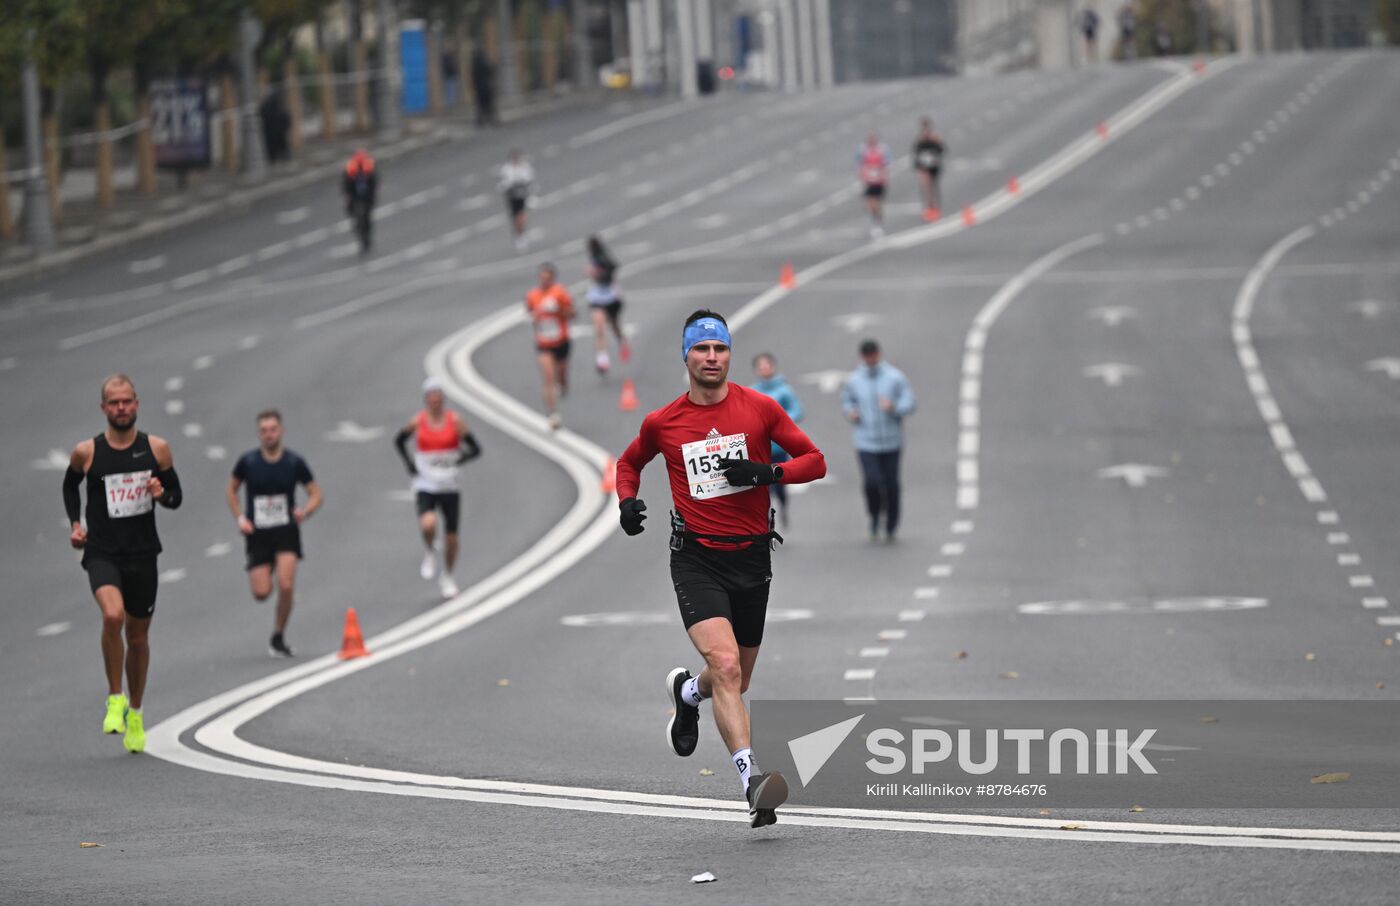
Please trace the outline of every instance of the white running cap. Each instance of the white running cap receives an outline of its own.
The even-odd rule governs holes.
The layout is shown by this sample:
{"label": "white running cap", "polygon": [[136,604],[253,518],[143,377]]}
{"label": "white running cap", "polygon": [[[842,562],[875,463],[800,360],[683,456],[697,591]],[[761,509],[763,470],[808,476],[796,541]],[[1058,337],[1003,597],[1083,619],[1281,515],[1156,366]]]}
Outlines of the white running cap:
{"label": "white running cap", "polygon": [[425,396],[433,391],[444,392],[444,385],[437,377],[429,377],[422,383],[422,394]]}

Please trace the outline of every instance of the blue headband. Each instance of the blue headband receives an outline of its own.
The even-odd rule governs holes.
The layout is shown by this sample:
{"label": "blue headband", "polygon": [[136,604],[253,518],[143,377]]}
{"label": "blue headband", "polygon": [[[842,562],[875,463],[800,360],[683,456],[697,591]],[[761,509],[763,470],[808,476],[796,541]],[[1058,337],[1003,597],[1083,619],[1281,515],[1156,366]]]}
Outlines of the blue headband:
{"label": "blue headband", "polygon": [[708,341],[717,341],[732,347],[730,335],[725,324],[713,318],[702,318],[687,324],[683,336],[683,361],[687,360],[690,349],[698,343]]}

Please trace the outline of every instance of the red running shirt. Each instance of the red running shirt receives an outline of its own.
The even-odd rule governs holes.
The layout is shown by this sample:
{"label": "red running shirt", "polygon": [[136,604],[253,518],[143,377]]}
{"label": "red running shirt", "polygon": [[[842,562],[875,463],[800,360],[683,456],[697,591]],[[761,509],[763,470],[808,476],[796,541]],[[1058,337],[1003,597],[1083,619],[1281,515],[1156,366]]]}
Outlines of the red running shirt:
{"label": "red running shirt", "polygon": [[772,398],[731,382],[725,400],[707,407],[692,402],[686,394],[644,418],[639,434],[616,463],[616,489],[619,500],[637,496],[641,470],[659,453],[665,458],[675,509],[683,515],[688,532],[718,535],[759,535],[768,532],[769,495],[766,487],[732,488],[724,478],[718,461],[724,457],[745,458],[764,463],[771,462],[771,444],[775,442],[793,458],[783,464],[782,484],[800,484],[820,479],[827,473],[823,454]]}

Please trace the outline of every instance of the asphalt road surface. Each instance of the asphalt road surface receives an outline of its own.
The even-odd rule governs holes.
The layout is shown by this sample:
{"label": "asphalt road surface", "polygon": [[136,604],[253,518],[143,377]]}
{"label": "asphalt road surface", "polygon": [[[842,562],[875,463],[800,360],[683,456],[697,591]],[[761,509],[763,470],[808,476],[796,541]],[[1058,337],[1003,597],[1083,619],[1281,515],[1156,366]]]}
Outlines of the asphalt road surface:
{"label": "asphalt road surface", "polygon": [[[792,497],[792,525],[774,563],[773,614],[751,696],[775,699],[1395,699],[1400,474],[1400,54],[1374,52],[1039,74],[862,85],[811,95],[731,95],[692,105],[640,102],[562,112],[415,155],[385,168],[373,254],[358,260],[330,184],[3,292],[0,344],[6,606],[0,609],[0,870],[5,902],[958,902],[1393,902],[1400,817],[1386,809],[1109,810],[973,807],[935,816],[787,811],[776,828],[749,830],[729,760],[704,710],[700,750],[682,762],[663,743],[662,679],[673,664],[699,665],[680,628],[665,564],[666,489],[658,462],[643,477],[653,519],[642,537],[624,538],[598,477],[649,411],[680,394],[679,325],[698,306],[735,315],[734,378],[747,380],[751,355],[770,350],[803,398],[830,476]],[[136,377],[143,428],[170,439],[187,494],[182,510],[158,514],[165,544],[146,713],[152,743],[142,758],[102,734],[98,616],[67,540],[58,487],[67,450],[102,427],[97,385],[116,369]],[[328,501],[307,526],[290,663],[266,657],[271,605],[251,601],[222,491],[235,456],[257,444],[253,413],[268,405],[284,411],[288,445],[308,458]],[[549,434],[520,299],[546,257],[572,285],[582,279],[582,238],[597,230],[619,255],[635,360],[603,378],[593,373],[589,335],[578,336],[562,433]],[[415,411],[424,374],[441,375],[485,450],[465,471],[462,596],[445,604],[417,574],[419,544],[392,433]],[[833,392],[867,334],[911,377],[920,405],[907,424],[904,530],[897,546],[868,543],[856,459]],[[907,162],[895,167],[886,239],[871,243],[853,178],[856,143],[874,128],[902,155],[926,113],[949,141],[944,222],[922,224]],[[514,145],[534,158],[541,182],[528,252],[513,252],[492,171]],[[355,606],[375,655],[342,665],[334,659],[346,607]],[[635,378],[642,410],[618,411],[621,377]],[[785,262],[797,269],[797,289],[774,289]]]}

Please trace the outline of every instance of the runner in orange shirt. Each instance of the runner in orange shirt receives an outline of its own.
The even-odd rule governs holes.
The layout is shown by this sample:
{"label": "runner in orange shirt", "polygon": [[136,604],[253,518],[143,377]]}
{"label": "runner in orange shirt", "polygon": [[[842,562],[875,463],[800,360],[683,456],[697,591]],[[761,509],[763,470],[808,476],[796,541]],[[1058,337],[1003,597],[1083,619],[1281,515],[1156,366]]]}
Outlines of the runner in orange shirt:
{"label": "runner in orange shirt", "polygon": [[543,263],[539,270],[539,284],[525,296],[526,310],[532,320],[538,362],[543,383],[543,397],[550,427],[557,430],[562,423],[557,408],[557,398],[568,394],[568,361],[570,352],[569,323],[574,317],[573,301],[566,288],[556,281],[557,272],[553,264]]}

